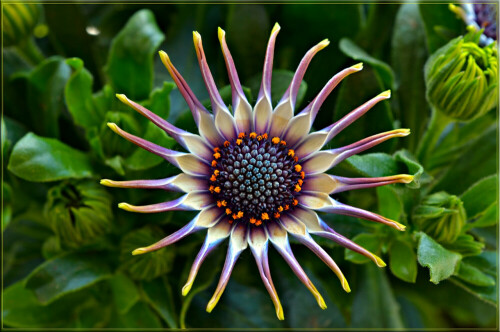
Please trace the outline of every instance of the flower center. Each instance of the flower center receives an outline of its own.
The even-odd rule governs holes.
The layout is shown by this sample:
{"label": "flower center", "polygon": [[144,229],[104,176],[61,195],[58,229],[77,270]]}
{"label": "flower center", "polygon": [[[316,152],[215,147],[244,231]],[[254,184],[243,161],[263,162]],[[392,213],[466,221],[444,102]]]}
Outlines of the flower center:
{"label": "flower center", "polygon": [[296,198],[300,191],[303,183],[304,175],[302,168],[298,163],[298,158],[292,149],[287,148],[286,142],[277,137],[269,138],[267,134],[258,135],[253,132],[248,135],[241,132],[236,140],[224,142],[224,146],[214,148],[214,159],[212,163],[212,174],[209,180],[209,189],[214,196],[218,206],[228,215],[232,218],[230,222],[237,219],[258,226],[264,222],[268,222],[279,218],[282,214],[296,206],[298,202]]}

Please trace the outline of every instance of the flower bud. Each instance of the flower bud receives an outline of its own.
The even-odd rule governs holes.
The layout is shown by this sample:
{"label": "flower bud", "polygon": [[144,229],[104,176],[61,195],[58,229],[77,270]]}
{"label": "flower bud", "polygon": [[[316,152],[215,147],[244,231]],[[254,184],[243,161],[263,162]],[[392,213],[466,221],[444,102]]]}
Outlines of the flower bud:
{"label": "flower bud", "polygon": [[122,268],[128,271],[131,277],[136,280],[150,280],[167,273],[171,270],[175,254],[173,250],[159,250],[151,252],[146,255],[132,255],[132,251],[138,248],[147,246],[160,240],[165,236],[164,232],[159,228],[155,226],[147,226],[131,232],[124,236],[121,245],[121,254]]}
{"label": "flower bud", "polygon": [[41,4],[31,3],[7,3],[2,6],[3,36],[3,40],[4,46],[8,46],[17,45],[32,35],[34,29],[38,22],[41,12]]}
{"label": "flower bud", "polygon": [[445,114],[449,117],[461,121],[467,121],[482,116],[495,106],[498,98],[498,64],[496,42],[483,48],[478,45],[479,39],[482,31],[476,32],[471,31],[465,36],[454,39],[438,50],[430,57],[425,66],[425,78],[427,99],[435,109]]}
{"label": "flower bud", "polygon": [[477,31],[481,29],[484,30],[480,38],[481,45],[487,45],[497,40],[497,4],[491,3],[462,3],[458,6],[451,4],[449,6],[450,10],[454,12],[460,18],[464,21],[467,26]]}
{"label": "flower bud", "polygon": [[466,212],[463,206],[463,202],[457,196],[451,195],[445,192],[440,192],[427,196],[417,208],[414,213],[413,218],[418,227],[437,241],[441,243],[454,243],[461,233],[466,221]]}
{"label": "flower bud", "polygon": [[50,189],[44,211],[46,217],[50,222],[52,228],[63,244],[69,247],[75,247],[92,242],[96,238],[110,230],[111,222],[113,217],[110,198],[106,190],[92,181],[88,181],[68,182],[64,182]]}

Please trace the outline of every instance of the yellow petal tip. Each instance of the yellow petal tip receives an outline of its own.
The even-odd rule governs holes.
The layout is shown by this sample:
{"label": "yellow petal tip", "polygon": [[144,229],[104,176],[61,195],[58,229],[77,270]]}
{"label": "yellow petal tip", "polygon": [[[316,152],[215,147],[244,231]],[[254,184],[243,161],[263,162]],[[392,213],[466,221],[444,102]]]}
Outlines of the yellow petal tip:
{"label": "yellow petal tip", "polygon": [[280,25],[276,22],[272,30],[271,34],[272,34],[279,31],[281,29]]}
{"label": "yellow petal tip", "polygon": [[401,181],[404,183],[411,183],[413,181],[414,177],[415,176],[411,175],[404,174],[400,176]]}
{"label": "yellow petal tip", "polygon": [[394,225],[395,224],[397,229],[401,231],[405,231],[406,230],[406,226],[400,223],[394,221]]}
{"label": "yellow petal tip", "polygon": [[118,208],[128,211],[133,211],[132,205],[131,205],[127,203],[119,203],[118,206]]}
{"label": "yellow petal tip", "polygon": [[192,283],[186,283],[182,289],[182,295],[185,296],[189,293],[192,287]]}
{"label": "yellow petal tip", "polygon": [[138,255],[143,254],[147,252],[147,249],[145,248],[138,248],[132,251],[132,255]]}
{"label": "yellow petal tip", "polygon": [[225,31],[220,27],[218,27],[218,37],[221,42],[223,40],[225,35]]}
{"label": "yellow petal tip", "polygon": [[320,46],[319,50],[320,50],[326,47],[330,44],[330,41],[327,39],[322,40],[320,43],[318,43],[319,48]]}
{"label": "yellow petal tip", "polygon": [[278,319],[280,320],[284,320],[284,313],[282,308],[281,307],[277,309],[276,314]]}
{"label": "yellow petal tip", "polygon": [[100,182],[101,185],[108,186],[112,186],[112,181],[107,179],[101,179]]}
{"label": "yellow petal tip", "polygon": [[351,291],[351,290],[346,278],[344,277],[342,281],[342,286],[344,290],[348,293],[352,292]]}
{"label": "yellow petal tip", "polygon": [[107,126],[116,133],[118,133],[118,127],[115,123],[109,122],[108,121]]}
{"label": "yellow petal tip", "polygon": [[211,313],[215,306],[216,306],[217,302],[212,299],[211,299],[207,305],[206,310],[209,313]]}
{"label": "yellow petal tip", "polygon": [[376,263],[378,267],[386,267],[386,263],[379,257],[374,255]]}
{"label": "yellow petal tip", "polygon": [[391,97],[391,90],[387,90],[379,94],[380,97],[389,98]]}
{"label": "yellow petal tip", "polygon": [[362,70],[363,68],[363,63],[361,62],[357,64],[356,64],[350,67],[357,70]]}
{"label": "yellow petal tip", "polygon": [[124,103],[128,103],[128,100],[126,96],[124,95],[126,94],[115,94],[115,95],[120,101]]}

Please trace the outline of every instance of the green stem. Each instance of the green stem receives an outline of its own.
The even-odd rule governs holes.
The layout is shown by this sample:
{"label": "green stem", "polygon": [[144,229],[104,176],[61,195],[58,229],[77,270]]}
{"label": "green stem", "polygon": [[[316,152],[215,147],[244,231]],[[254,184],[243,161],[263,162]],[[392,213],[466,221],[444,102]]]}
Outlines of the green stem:
{"label": "green stem", "polygon": [[428,127],[418,146],[417,153],[418,159],[426,169],[428,166],[428,162],[444,129],[448,126],[449,123],[453,121],[452,119],[447,116],[443,113],[434,108],[430,111],[432,112]]}
{"label": "green stem", "polygon": [[18,44],[16,48],[22,57],[26,59],[30,64],[36,65],[43,61],[45,58],[44,56],[38,47],[35,43],[32,37],[31,37],[27,39]]}

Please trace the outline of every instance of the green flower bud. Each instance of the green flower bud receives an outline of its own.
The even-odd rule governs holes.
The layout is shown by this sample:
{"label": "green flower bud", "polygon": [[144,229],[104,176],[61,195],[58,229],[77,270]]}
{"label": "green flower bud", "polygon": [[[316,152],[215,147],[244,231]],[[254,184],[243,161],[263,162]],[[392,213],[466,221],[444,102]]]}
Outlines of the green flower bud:
{"label": "green flower bud", "polygon": [[4,46],[8,46],[17,45],[32,35],[34,29],[38,22],[41,12],[41,8],[40,4],[32,3],[28,4],[14,3],[7,3],[2,6],[3,34],[3,40]]}
{"label": "green flower bud", "polygon": [[421,205],[416,208],[413,217],[414,221],[418,227],[437,241],[441,243],[451,243],[455,242],[461,233],[466,221],[466,212],[463,206],[463,202],[457,196],[451,195],[445,192],[439,192],[428,196],[423,200]]}
{"label": "green flower bud", "polygon": [[99,184],[86,180],[88,181],[70,182],[64,182],[50,189],[48,193],[48,198],[44,210],[45,216],[50,223],[53,230],[63,244],[69,247],[75,247],[92,242],[96,238],[110,230],[113,217],[110,197],[106,190],[102,188]]}
{"label": "green flower bud", "polygon": [[483,115],[496,106],[498,95],[498,70],[497,47],[496,42],[482,48],[478,44],[482,31],[475,32],[471,31],[465,36],[454,39],[434,53],[427,62],[424,69],[425,75],[427,99],[435,109],[456,120],[467,121]]}
{"label": "green flower bud", "polygon": [[175,253],[172,247],[168,250],[162,249],[148,253],[147,255],[132,255],[132,251],[138,248],[147,246],[160,240],[166,236],[160,228],[153,226],[147,226],[138,230],[134,230],[123,238],[121,245],[121,254],[122,268],[128,271],[131,277],[136,280],[150,280],[167,273],[171,270],[173,261],[175,257]]}

